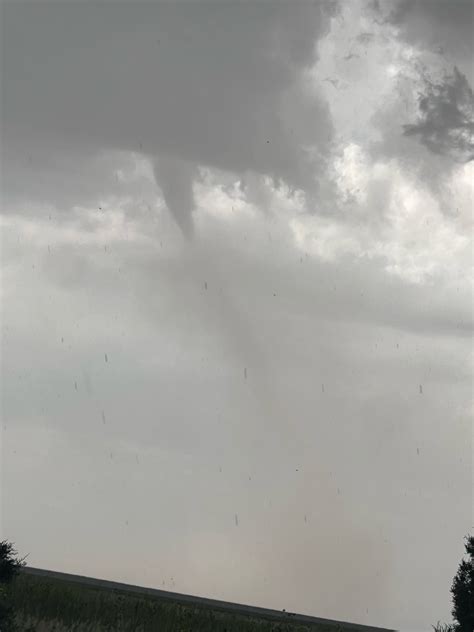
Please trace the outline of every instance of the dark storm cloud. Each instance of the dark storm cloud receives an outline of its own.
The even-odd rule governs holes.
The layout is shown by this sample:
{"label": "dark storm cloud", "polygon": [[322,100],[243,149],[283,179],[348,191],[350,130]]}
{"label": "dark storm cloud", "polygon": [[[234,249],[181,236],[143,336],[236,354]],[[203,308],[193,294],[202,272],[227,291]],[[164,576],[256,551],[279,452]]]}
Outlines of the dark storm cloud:
{"label": "dark storm cloud", "polygon": [[474,3],[470,0],[380,0],[374,4],[377,15],[384,13],[388,22],[400,29],[401,37],[411,44],[437,53],[459,67],[468,77],[471,84],[474,78],[472,60],[472,34],[474,23]]}
{"label": "dark storm cloud", "polygon": [[52,152],[59,143],[74,153],[110,149],[142,151],[151,156],[168,156],[167,167],[156,171],[161,186],[170,192],[177,181],[187,191],[186,200],[177,200],[173,194],[165,194],[179,225],[189,231],[192,202],[192,163],[237,172],[252,171],[285,180],[288,184],[309,190],[314,183],[315,161],[306,149],[316,147],[323,156],[330,140],[331,125],[325,105],[304,90],[300,71],[313,63],[315,42],[328,30],[329,16],[335,10],[334,2],[284,4],[267,2],[251,3],[30,3],[20,2],[3,5],[3,73],[2,116],[6,156],[14,147],[45,146]]}
{"label": "dark storm cloud", "polygon": [[392,9],[390,19],[393,23],[415,32],[414,28],[418,20],[422,17],[431,23],[431,26],[446,28],[455,27],[459,29],[461,35],[467,35],[474,16],[474,8],[471,0],[391,0]]}
{"label": "dark storm cloud", "polygon": [[462,162],[474,159],[474,96],[465,76],[455,67],[452,76],[445,78],[443,82],[436,83],[426,78],[424,90],[420,92],[418,103],[419,117],[417,123],[404,125],[404,134],[408,136],[417,136],[422,144],[431,151],[438,154],[447,154]]}

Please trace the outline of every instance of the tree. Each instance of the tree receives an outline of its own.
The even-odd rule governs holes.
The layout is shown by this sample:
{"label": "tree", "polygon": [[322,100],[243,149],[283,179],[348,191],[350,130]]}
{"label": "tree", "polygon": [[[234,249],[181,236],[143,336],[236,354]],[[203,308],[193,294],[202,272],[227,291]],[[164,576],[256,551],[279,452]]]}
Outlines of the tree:
{"label": "tree", "polygon": [[1,632],[13,632],[14,628],[14,619],[12,607],[8,604],[9,590],[9,586],[25,564],[25,558],[19,559],[13,544],[7,541],[0,541],[0,628]]}
{"label": "tree", "polygon": [[456,575],[452,583],[451,592],[453,596],[453,606],[452,613],[453,617],[457,623],[456,628],[457,632],[474,632],[474,536],[466,536],[466,540],[465,549],[468,556],[467,560],[463,559],[460,564]]}
{"label": "tree", "polygon": [[443,624],[439,623],[433,627],[435,632],[474,632],[474,536],[466,536],[466,541],[465,548],[468,559],[462,559],[452,583],[451,590],[453,601],[452,615],[455,621],[453,624]]}

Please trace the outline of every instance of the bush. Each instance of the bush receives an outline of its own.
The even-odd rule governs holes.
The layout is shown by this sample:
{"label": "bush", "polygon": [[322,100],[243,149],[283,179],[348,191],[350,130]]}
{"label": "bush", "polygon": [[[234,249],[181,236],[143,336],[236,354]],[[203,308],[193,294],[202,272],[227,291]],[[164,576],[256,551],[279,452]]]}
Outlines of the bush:
{"label": "bush", "polygon": [[474,632],[474,536],[466,536],[466,541],[465,548],[468,559],[462,559],[457,572],[453,580],[451,591],[453,602],[452,616],[455,621],[453,624],[441,624],[439,621],[436,626],[432,626],[435,632]]}
{"label": "bush", "polygon": [[474,628],[474,536],[467,536],[466,539],[465,549],[468,556],[467,560],[463,559],[460,564],[452,585],[451,590],[453,597],[453,607],[452,614],[457,624],[455,628],[456,632],[473,632]]}
{"label": "bush", "polygon": [[11,583],[18,574],[25,563],[24,559],[19,559],[13,544],[7,541],[0,541],[0,628],[2,632],[15,632],[14,616],[13,609],[10,602],[10,587]]}

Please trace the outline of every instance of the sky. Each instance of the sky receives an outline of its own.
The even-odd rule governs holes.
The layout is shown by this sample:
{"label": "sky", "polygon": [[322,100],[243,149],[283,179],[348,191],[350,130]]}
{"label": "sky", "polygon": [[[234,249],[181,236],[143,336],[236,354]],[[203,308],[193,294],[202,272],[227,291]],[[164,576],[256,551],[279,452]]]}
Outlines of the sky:
{"label": "sky", "polygon": [[417,632],[450,618],[450,587],[473,524],[472,415],[472,223],[474,157],[472,3],[461,1],[396,0],[163,2],[5,1],[1,5],[2,265],[1,538],[13,540],[30,565],[260,606]]}

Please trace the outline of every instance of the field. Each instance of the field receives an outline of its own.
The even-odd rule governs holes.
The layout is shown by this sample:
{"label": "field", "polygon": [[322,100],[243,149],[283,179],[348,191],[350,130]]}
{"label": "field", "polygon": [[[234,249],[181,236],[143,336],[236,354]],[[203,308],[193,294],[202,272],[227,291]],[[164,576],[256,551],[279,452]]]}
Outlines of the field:
{"label": "field", "polygon": [[146,632],[334,632],[350,632],[357,630],[357,626],[346,625],[306,624],[273,621],[230,612],[224,612],[205,606],[185,605],[164,600],[150,595],[132,594],[121,591],[81,585],[56,578],[42,577],[21,573],[12,586],[12,597],[20,632],[106,632],[123,632],[127,631]]}

